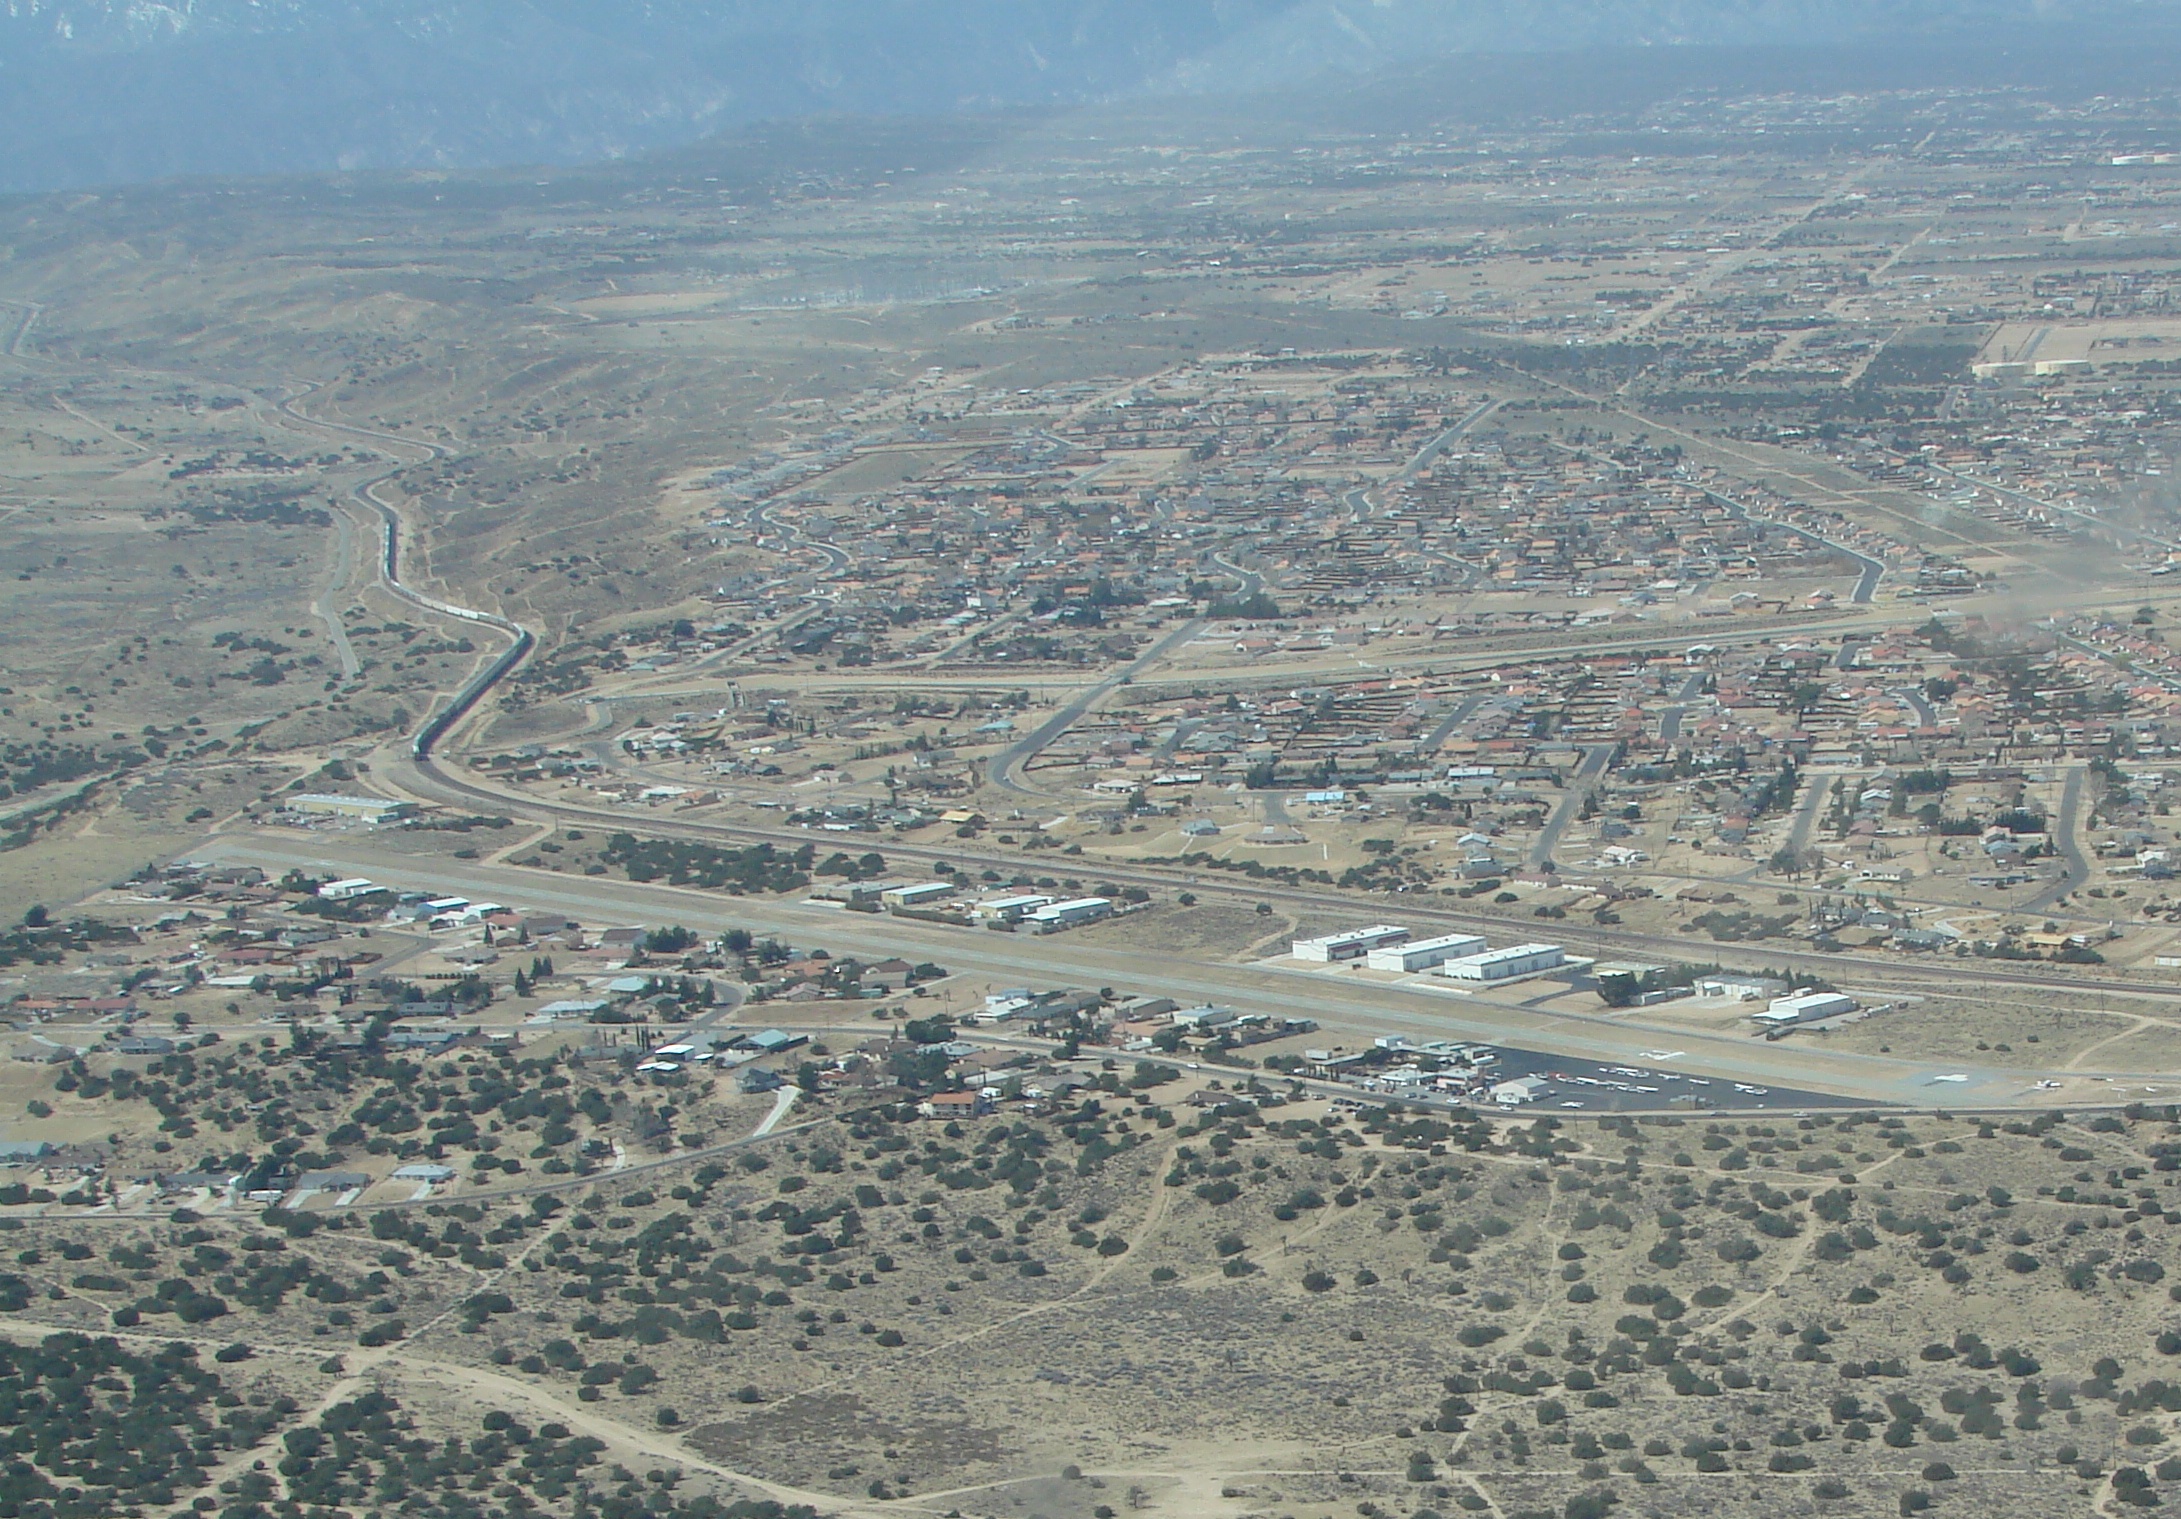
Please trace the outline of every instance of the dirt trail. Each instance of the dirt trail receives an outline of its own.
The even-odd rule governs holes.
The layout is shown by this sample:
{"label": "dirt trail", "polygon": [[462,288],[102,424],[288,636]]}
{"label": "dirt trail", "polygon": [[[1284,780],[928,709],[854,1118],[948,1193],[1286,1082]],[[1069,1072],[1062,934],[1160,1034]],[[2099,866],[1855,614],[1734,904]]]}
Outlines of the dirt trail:
{"label": "dirt trail", "polygon": [[[1127,1258],[1126,1252],[1102,1266],[1073,1291],[1049,1302],[1030,1306],[995,1321],[925,1347],[918,1347],[909,1358],[922,1361],[1074,1304],[1105,1282]],[[1165,1214],[1167,1187],[1157,1187],[1153,1198],[1129,1243],[1131,1254]],[[783,1403],[831,1390],[847,1379],[847,1373],[814,1384],[782,1397]],[[1178,1142],[1163,1154],[1164,1168],[1171,1168]]]}
{"label": "dirt trail", "polygon": [[[1496,1402],[1485,1401],[1486,1395],[1480,1393],[1478,1408],[1465,1422],[1462,1431],[1446,1455],[1446,1462],[1450,1467],[1462,1462],[1473,1437],[1489,1413],[1517,1405],[1522,1401],[1513,1394],[1502,1394]],[[1540,1226],[1541,1236],[1555,1258],[1560,1244],[1565,1242],[1565,1231],[1555,1226],[1554,1215],[1559,1194],[1548,1190]],[[1550,1298],[1541,1295],[1536,1308],[1516,1337],[1518,1344],[1536,1333],[1538,1326],[1557,1306]],[[1497,1499],[1481,1482],[1482,1473],[1457,1471],[1452,1474],[1458,1476],[1485,1500],[1494,1515],[1505,1519]]]}
{"label": "dirt trail", "polygon": [[[1823,1236],[1815,1227],[1803,1230],[1801,1249],[1788,1252],[1763,1290],[1768,1295],[1806,1267],[1817,1240]],[[1747,1305],[1739,1301],[1723,1306],[1707,1317],[1690,1323],[1691,1334],[1710,1330],[1744,1311]],[[1857,1172],[1857,1185],[1866,1185],[1870,1176],[1906,1156],[1906,1150],[1897,1150]],[[1974,1132],[1965,1130],[1962,1134],[1945,1137],[1958,1139]],[[1950,1189],[1934,1188],[1912,1190],[1947,1191],[1951,1195]],[[1744,1176],[1750,1173],[1720,1173]]]}
{"label": "dirt trail", "polygon": [[484,1394],[479,1406],[515,1400],[545,1410],[572,1430],[604,1440],[610,1445],[642,1456],[671,1462],[739,1484],[786,1504],[809,1504],[831,1514],[882,1513],[891,1507],[804,1489],[731,1468],[692,1452],[681,1439],[664,1432],[640,1429],[603,1414],[596,1405],[562,1397],[551,1389],[483,1368],[436,1362],[403,1362],[404,1369],[419,1380],[434,1381],[470,1394]]}
{"label": "dirt trail", "polygon": [[2152,1018],[2148,1016],[2113,1013],[2108,1016],[2132,1018],[2130,1027],[2094,1042],[2076,1053],[2060,1069],[2070,1071],[2080,1070],[2092,1054],[2110,1045],[2130,1038],[2154,1026],[2174,1027],[2174,1020]]}
{"label": "dirt trail", "polygon": [[[341,1352],[346,1370],[313,1404],[294,1417],[284,1428],[302,1428],[314,1422],[340,1402],[353,1398],[376,1383],[376,1375],[391,1365],[414,1370],[413,1356],[418,1343],[458,1312],[468,1294],[450,1293],[447,1304],[404,1339],[354,1353]],[[542,1229],[502,1267],[476,1273],[476,1291],[488,1290],[520,1267],[524,1259],[542,1244],[546,1233]],[[262,1443],[239,1450],[208,1475],[208,1486],[216,1490],[218,1484],[243,1471],[267,1446]],[[194,1495],[169,1512],[180,1518],[191,1513]],[[286,1479],[281,1478],[280,1492],[287,1496]]]}

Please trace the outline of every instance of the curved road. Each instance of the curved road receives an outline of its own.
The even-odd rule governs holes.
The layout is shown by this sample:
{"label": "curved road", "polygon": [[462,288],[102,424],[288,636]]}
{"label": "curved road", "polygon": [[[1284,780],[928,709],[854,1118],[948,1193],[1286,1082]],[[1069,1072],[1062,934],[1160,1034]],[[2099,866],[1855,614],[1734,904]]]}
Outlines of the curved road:
{"label": "curved road", "polygon": [[1707,487],[1699,487],[1705,496],[1737,513],[1746,521],[1775,527],[1854,560],[1861,566],[1861,572],[1851,596],[1851,604],[1870,605],[1886,570],[1883,562],[1844,545],[1828,539],[1809,529],[1776,519],[1758,516],[1739,500]]}
{"label": "curved road", "polygon": [[1371,493],[1389,484],[1397,484],[1413,477],[1434,460],[1458,439],[1504,404],[1504,400],[1494,399],[1482,403],[1461,420],[1444,429],[1423,446],[1398,472],[1368,486],[1354,488],[1344,494],[1344,502],[1360,521],[1376,503],[1371,500]]}
{"label": "curved road", "polygon": [[[400,537],[403,524],[399,513],[376,495],[377,486],[445,452],[437,446],[364,427],[315,419],[295,410],[293,398],[278,403],[278,411],[302,427],[362,439],[401,463],[352,487],[350,499],[377,517],[382,529],[376,572],[378,581],[391,595],[428,614],[455,619],[505,634],[511,641],[508,649],[478,670],[418,731],[411,742],[412,758],[428,764],[433,746],[533,650],[536,640],[530,631],[509,618],[451,603],[408,586],[400,578]],[[420,450],[422,457],[404,459],[403,450]]]}

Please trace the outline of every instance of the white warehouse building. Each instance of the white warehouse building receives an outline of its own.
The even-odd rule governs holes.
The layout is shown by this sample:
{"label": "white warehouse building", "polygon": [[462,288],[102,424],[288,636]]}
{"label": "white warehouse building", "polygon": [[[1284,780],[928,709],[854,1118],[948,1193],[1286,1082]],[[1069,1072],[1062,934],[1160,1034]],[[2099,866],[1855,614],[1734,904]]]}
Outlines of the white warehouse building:
{"label": "white warehouse building", "polygon": [[1052,903],[1033,911],[1023,920],[1041,932],[1049,932],[1101,920],[1113,914],[1112,900],[1098,897],[1087,897]]}
{"label": "white warehouse building", "polygon": [[1772,999],[1765,1012],[1753,1015],[1761,1021],[1778,1024],[1803,1023],[1856,1011],[1858,1006],[1854,999],[1843,993],[1811,990],[1802,990]]}
{"label": "white warehouse building", "polygon": [[1564,948],[1557,945],[1530,943],[1449,959],[1440,966],[1440,973],[1454,979],[1488,982],[1500,981],[1563,965],[1566,959]]}
{"label": "white warehouse building", "polygon": [[972,916],[981,921],[995,921],[1011,924],[1053,903],[1053,897],[1040,894],[1019,894],[981,901],[972,907]]}
{"label": "white warehouse building", "polygon": [[1366,967],[1375,970],[1414,973],[1438,966],[1451,959],[1471,956],[1486,950],[1486,940],[1479,935],[1451,934],[1435,938],[1373,949],[1364,956]]}
{"label": "white warehouse building", "polygon": [[881,902],[888,907],[917,907],[941,901],[955,894],[957,888],[952,881],[927,881],[888,888],[881,893]]}
{"label": "white warehouse building", "polygon": [[1488,1094],[1497,1105],[1510,1107],[1540,1100],[1551,1090],[1545,1077],[1532,1075],[1493,1084]]}
{"label": "white warehouse building", "polygon": [[1362,958],[1372,951],[1407,942],[1412,937],[1409,929],[1388,925],[1376,925],[1317,938],[1291,941],[1291,955],[1296,959],[1328,963]]}

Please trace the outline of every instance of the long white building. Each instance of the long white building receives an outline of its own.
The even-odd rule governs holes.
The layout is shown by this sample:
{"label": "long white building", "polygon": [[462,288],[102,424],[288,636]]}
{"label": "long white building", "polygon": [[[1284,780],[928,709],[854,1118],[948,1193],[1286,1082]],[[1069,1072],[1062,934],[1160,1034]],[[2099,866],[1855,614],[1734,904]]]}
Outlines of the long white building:
{"label": "long white building", "polygon": [[1337,962],[1362,958],[1374,950],[1407,942],[1412,936],[1409,929],[1390,925],[1377,925],[1317,938],[1291,941],[1291,955],[1297,959],[1320,962]]}
{"label": "long white building", "polygon": [[1441,974],[1455,979],[1486,982],[1494,982],[1561,966],[1566,960],[1564,948],[1557,945],[1531,943],[1498,949],[1447,960],[1439,968]]}
{"label": "long white building", "polygon": [[1034,910],[1021,920],[1040,932],[1050,932],[1100,920],[1112,915],[1114,908],[1111,900],[1097,897],[1087,897],[1052,903]]}
{"label": "long white building", "polygon": [[1759,1020],[1777,1024],[1806,1022],[1856,1011],[1859,1006],[1852,997],[1841,993],[1803,989],[1771,1000],[1765,1012],[1753,1015]]}
{"label": "long white building", "polygon": [[980,921],[996,921],[1012,924],[1037,911],[1053,904],[1055,899],[1048,895],[1038,894],[1018,894],[980,901],[972,906],[972,916]]}
{"label": "long white building", "polygon": [[1375,970],[1414,973],[1430,969],[1453,959],[1474,955],[1485,950],[1487,941],[1481,936],[1465,934],[1452,934],[1426,940],[1386,946],[1368,951],[1364,957],[1366,967]]}

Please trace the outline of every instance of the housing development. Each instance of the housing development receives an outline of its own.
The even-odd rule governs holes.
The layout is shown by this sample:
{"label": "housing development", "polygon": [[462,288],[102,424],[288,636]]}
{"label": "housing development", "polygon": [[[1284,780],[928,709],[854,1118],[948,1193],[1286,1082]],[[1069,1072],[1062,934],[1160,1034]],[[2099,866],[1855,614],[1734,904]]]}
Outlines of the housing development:
{"label": "housing development", "polygon": [[6,1514],[1028,1519],[2107,1513],[2179,1502],[2181,1125],[2181,391],[2181,171],[2167,92],[2054,84],[1816,86],[1756,78],[1701,89],[1607,79],[1594,103],[1506,114],[1397,95],[1208,126],[1181,106],[760,132],[588,169],[173,184],[2,204],[0,915],[0,1379],[22,1435],[0,1490]]}

